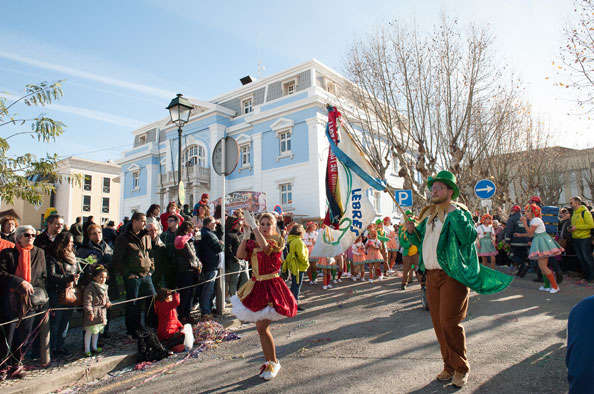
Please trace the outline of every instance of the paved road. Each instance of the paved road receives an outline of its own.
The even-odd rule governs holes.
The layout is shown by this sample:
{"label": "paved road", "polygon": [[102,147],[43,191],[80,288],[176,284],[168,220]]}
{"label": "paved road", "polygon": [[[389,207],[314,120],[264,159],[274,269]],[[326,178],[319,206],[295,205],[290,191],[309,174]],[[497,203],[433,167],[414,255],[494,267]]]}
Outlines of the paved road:
{"label": "paved road", "polygon": [[[464,323],[467,334],[471,373],[468,385],[460,390],[436,381],[435,376],[442,368],[439,350],[428,312],[421,309],[419,285],[415,284],[405,291],[399,291],[399,279],[394,278],[375,284],[346,281],[329,291],[323,291],[320,286],[304,285],[306,311],[293,318],[272,324],[282,370],[276,379],[266,382],[256,376],[263,361],[258,338],[253,324],[244,324],[236,331],[242,336],[241,340],[221,344],[199,356],[173,367],[170,361],[163,361],[144,372],[127,373],[117,378],[108,378],[95,385],[83,388],[83,392],[121,392],[140,385],[129,392],[138,393],[218,393],[235,392],[258,393],[446,393],[455,391],[489,393],[565,393],[568,389],[564,360],[567,318],[571,307],[580,300],[594,293],[593,288],[577,286],[570,278],[563,281],[561,293],[554,295],[538,291],[531,274],[524,279],[516,279],[507,291],[485,297],[472,292],[468,317]],[[143,384],[144,380],[165,369],[163,374]]]}

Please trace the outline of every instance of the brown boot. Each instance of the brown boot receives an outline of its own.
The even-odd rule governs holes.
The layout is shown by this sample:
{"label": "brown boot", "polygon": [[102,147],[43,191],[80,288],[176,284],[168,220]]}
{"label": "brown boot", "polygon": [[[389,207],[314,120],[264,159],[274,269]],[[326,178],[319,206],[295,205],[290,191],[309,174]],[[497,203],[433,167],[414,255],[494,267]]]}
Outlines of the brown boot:
{"label": "brown boot", "polygon": [[453,385],[460,388],[464,386],[467,382],[469,373],[468,372],[464,373],[462,373],[455,371],[452,380],[452,385]]}
{"label": "brown boot", "polygon": [[442,372],[437,375],[437,377],[436,377],[438,381],[442,381],[442,382],[451,380],[453,376],[453,374],[452,373],[447,371],[444,369]]}

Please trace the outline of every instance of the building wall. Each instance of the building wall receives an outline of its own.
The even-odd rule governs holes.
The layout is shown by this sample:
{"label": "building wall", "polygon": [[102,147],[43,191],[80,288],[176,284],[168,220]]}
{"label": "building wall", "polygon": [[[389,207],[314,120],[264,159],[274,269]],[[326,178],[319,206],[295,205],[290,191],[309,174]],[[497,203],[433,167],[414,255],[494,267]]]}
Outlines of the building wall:
{"label": "building wall", "polygon": [[43,216],[47,208],[50,208],[50,196],[43,196],[43,203],[38,206],[34,206],[31,204],[20,199],[15,200],[14,204],[8,204],[3,201],[0,204],[0,211],[4,211],[12,209],[16,212],[20,219],[19,224],[24,225],[31,225],[38,229],[42,229],[43,220]]}

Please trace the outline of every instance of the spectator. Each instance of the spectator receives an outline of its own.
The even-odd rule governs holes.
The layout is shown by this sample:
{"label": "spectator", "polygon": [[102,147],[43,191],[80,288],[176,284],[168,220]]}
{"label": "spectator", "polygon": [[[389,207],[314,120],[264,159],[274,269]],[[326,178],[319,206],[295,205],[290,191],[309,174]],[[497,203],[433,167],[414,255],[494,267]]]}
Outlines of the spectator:
{"label": "spectator", "polygon": [[194,240],[194,230],[193,223],[186,221],[179,226],[174,243],[176,251],[176,284],[180,294],[180,303],[178,310],[180,318],[183,323],[194,323],[190,315],[195,288],[191,286],[195,283],[197,275],[201,272],[201,264],[195,249]]}
{"label": "spectator", "polygon": [[108,295],[108,287],[106,283],[108,278],[108,271],[102,265],[96,265],[92,272],[92,282],[85,287],[83,299],[83,310],[84,344],[85,355],[89,357],[94,353],[102,353],[102,348],[98,347],[98,342],[99,334],[103,333],[108,321],[107,310],[111,305]]}
{"label": "spectator", "polygon": [[64,341],[68,331],[70,320],[74,311],[69,305],[63,305],[60,301],[60,294],[66,289],[67,285],[71,282],[77,283],[81,272],[80,267],[76,260],[74,249],[73,235],[65,231],[57,235],[47,258],[47,287],[50,305],[50,308],[70,308],[66,310],[59,310],[53,311],[50,317],[50,349],[52,353],[57,356],[69,355],[69,351],[64,346]]}
{"label": "spectator", "polygon": [[162,233],[160,237],[161,241],[164,243],[166,250],[166,258],[164,264],[162,264],[163,278],[166,287],[171,289],[175,288],[176,282],[176,253],[174,243],[177,230],[179,226],[179,217],[172,215],[167,218],[167,230]]}
{"label": "spectator", "polygon": [[592,215],[584,206],[580,197],[576,196],[569,200],[574,211],[571,217],[571,224],[568,229],[572,236],[572,242],[578,258],[581,264],[583,272],[583,282],[594,282],[594,261],[592,255],[592,250],[591,231],[594,227],[594,223]]}
{"label": "spectator", "polygon": [[16,229],[18,226],[18,220],[13,216],[8,215],[1,218],[0,221],[0,237],[5,240],[12,242],[14,245],[16,242],[15,235]]}
{"label": "spectator", "polygon": [[212,319],[212,304],[214,297],[215,279],[218,271],[219,257],[219,253],[223,251],[223,247],[214,232],[216,223],[214,217],[210,216],[204,219],[203,226],[201,230],[201,239],[199,243],[199,255],[203,265],[201,279],[204,283],[198,288],[200,292],[200,307],[203,321]]}
{"label": "spectator", "polygon": [[299,295],[305,272],[307,272],[309,265],[309,252],[303,240],[305,230],[301,224],[296,224],[290,229],[287,241],[289,251],[283,265],[283,271],[288,270],[291,274],[291,285],[290,290],[298,304],[298,308],[296,309],[303,311],[304,309],[299,302]]}
{"label": "spectator", "polygon": [[519,205],[514,205],[512,208],[512,212],[508,219],[505,232],[505,242],[510,245],[510,258],[512,261],[518,268],[516,275],[522,278],[525,276],[530,266],[526,262],[528,255],[528,244],[529,238],[525,236],[518,237],[513,234],[519,233],[526,234],[526,230],[521,220],[521,209]]}
{"label": "spectator", "polygon": [[[150,256],[151,241],[145,228],[146,222],[146,217],[144,213],[139,212],[135,212],[131,219],[131,223],[128,230],[120,235],[116,240],[113,258],[114,267],[123,275],[126,289],[126,299],[131,300],[145,296],[153,296],[155,292],[150,273],[154,271],[154,264]],[[141,320],[141,300],[137,300],[126,303],[125,322],[128,335],[135,339],[137,338],[137,330],[142,329]],[[148,312],[150,300],[145,300],[145,311]],[[146,312],[145,314],[145,324],[146,322]]]}
{"label": "spectator", "polygon": [[567,333],[567,341],[566,364],[568,372],[569,390],[570,394],[586,393],[591,392],[594,385],[594,337],[592,334],[592,328],[594,325],[594,295],[586,298],[573,307],[569,315]]}
{"label": "spectator", "polygon": [[83,244],[87,244],[89,239],[88,236],[88,229],[90,225],[95,224],[94,217],[90,215],[84,223],[82,228],[83,232]]}
{"label": "spectator", "polygon": [[205,193],[203,193],[201,197],[201,199],[198,203],[197,202],[193,208],[193,216],[199,216],[199,207],[201,206],[205,208],[208,212],[209,198],[209,194]]}
{"label": "spectator", "polygon": [[197,214],[193,219],[195,224],[198,229],[201,229],[203,226],[203,222],[206,217],[210,216],[208,206],[200,205],[198,207]]}
{"label": "spectator", "polygon": [[46,256],[51,252],[52,244],[58,234],[62,233],[64,226],[64,220],[62,216],[55,214],[51,214],[53,215],[48,216],[47,222],[47,226],[46,230],[41,233],[35,240],[34,245],[44,250]]}
{"label": "spectator", "polygon": [[239,245],[241,242],[241,234],[240,230],[243,224],[242,220],[235,216],[231,216],[227,218],[225,225],[225,266],[229,288],[229,298],[234,295],[241,286],[248,280],[246,271],[247,267],[247,263],[243,260],[238,259],[236,255]]}
{"label": "spectator", "polygon": [[[108,272],[107,280],[108,288],[108,295],[110,300],[117,300],[120,294],[115,271],[112,261],[113,257],[113,249],[108,243],[103,240],[103,233],[99,225],[95,224],[88,227],[88,232],[89,242],[78,250],[79,257],[86,258],[93,255],[97,261],[97,264],[103,266]],[[104,337],[109,337],[109,324],[111,317],[111,310],[107,310],[107,323],[104,329],[103,334]]]}
{"label": "spectator", "polygon": [[115,229],[115,225],[114,221],[109,221],[106,227],[102,230],[103,232],[103,240],[106,242],[113,248],[116,239],[118,234],[117,235],[117,230]]}
{"label": "spectator", "polygon": [[183,207],[183,208],[180,212],[180,214],[184,220],[185,221],[191,221],[192,219],[192,213],[188,204],[184,204]]}
{"label": "spectator", "polygon": [[180,225],[184,220],[177,212],[177,204],[174,202],[170,202],[167,206],[167,212],[163,213],[160,217],[162,228],[166,228],[167,226],[167,219],[169,216],[174,215],[178,217],[179,219]]}
{"label": "spectator", "polygon": [[[45,254],[43,250],[34,246],[33,242],[37,232],[31,225],[24,225],[17,228],[15,234],[16,243],[14,247],[5,249],[0,254],[0,322],[7,322],[20,317],[26,317],[38,312],[37,308],[43,308],[44,305],[39,305],[29,309],[24,308],[16,310],[10,300],[16,297],[20,305],[24,306],[25,300],[34,295],[44,293],[46,284],[46,269]],[[25,370],[22,364],[24,353],[21,345],[29,336],[33,328],[34,318],[25,318],[20,323],[14,322],[2,327],[0,338],[0,382],[8,377],[21,378],[25,375]]]}
{"label": "spectator", "polygon": [[80,217],[80,216],[76,218],[75,223],[73,223],[70,227],[69,232],[73,235],[75,247],[78,248],[83,245],[83,238],[84,238],[83,234],[82,217]]}
{"label": "spectator", "polygon": [[156,204],[152,204],[147,211],[146,215],[147,219],[147,228],[150,223],[155,223],[156,225],[157,236],[161,236],[160,235],[163,231],[164,226],[162,224],[160,218],[160,205]]}
{"label": "spectator", "polygon": [[170,349],[178,345],[183,344],[184,340],[183,326],[181,322],[179,321],[176,309],[180,304],[180,294],[167,288],[161,288],[157,293],[155,304],[155,312],[158,317],[158,321],[157,336],[166,348]]}
{"label": "spectator", "polygon": [[161,282],[163,278],[163,273],[166,268],[166,264],[167,254],[165,245],[158,236],[160,225],[154,222],[146,224],[146,229],[151,239],[151,247],[150,254],[154,263],[155,271],[151,276],[155,289],[158,290],[161,286]]}

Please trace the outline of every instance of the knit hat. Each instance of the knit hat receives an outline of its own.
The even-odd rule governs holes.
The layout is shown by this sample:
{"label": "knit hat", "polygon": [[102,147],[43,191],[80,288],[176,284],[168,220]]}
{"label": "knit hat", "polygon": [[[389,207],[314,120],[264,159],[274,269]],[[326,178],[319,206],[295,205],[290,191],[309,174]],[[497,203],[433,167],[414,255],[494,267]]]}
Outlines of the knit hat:
{"label": "knit hat", "polygon": [[520,206],[519,205],[515,205],[512,207],[512,211],[516,212],[520,212],[521,210]]}

